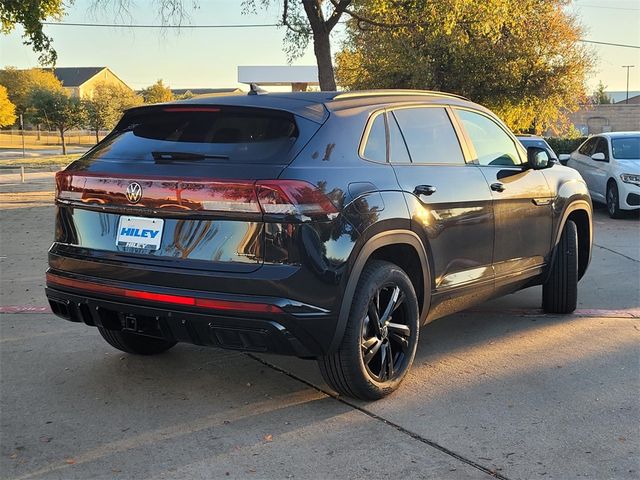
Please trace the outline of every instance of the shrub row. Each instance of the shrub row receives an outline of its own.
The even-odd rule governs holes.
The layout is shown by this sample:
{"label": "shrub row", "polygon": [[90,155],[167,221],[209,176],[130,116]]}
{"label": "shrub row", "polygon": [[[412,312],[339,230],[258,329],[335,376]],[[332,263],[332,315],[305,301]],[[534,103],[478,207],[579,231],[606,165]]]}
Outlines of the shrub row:
{"label": "shrub row", "polygon": [[546,139],[548,143],[552,148],[556,154],[568,154],[572,152],[578,148],[582,142],[584,142],[588,137],[567,138],[559,137],[551,137]]}

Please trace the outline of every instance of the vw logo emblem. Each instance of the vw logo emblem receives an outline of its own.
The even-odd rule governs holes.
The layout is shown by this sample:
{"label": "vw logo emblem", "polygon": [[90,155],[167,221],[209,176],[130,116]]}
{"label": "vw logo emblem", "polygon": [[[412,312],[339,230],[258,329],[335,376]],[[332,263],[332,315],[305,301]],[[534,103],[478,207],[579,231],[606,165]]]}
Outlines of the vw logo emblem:
{"label": "vw logo emblem", "polygon": [[142,197],[142,188],[140,184],[136,182],[131,182],[127,187],[125,194],[126,197],[129,202],[134,204],[140,201]]}

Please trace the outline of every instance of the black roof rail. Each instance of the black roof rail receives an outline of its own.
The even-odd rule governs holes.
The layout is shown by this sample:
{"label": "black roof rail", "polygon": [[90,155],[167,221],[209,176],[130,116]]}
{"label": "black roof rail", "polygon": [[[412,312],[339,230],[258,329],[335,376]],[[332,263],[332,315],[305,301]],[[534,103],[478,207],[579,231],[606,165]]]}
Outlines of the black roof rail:
{"label": "black roof rail", "polygon": [[370,90],[347,92],[339,93],[331,99],[334,100],[344,100],[358,98],[385,96],[435,96],[451,98],[456,98],[469,101],[469,99],[460,95],[437,91],[404,89],[378,89],[376,90]]}

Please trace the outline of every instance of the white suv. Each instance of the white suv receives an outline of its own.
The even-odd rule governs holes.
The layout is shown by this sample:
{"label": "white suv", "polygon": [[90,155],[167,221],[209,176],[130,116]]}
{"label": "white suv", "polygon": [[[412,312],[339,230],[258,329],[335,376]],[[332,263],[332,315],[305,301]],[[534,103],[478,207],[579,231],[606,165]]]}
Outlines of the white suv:
{"label": "white suv", "polygon": [[588,186],[592,199],[602,203],[606,203],[609,214],[612,218],[619,218],[625,210],[640,210],[640,132],[616,132],[614,133],[605,133],[590,137],[575,151],[571,153],[567,165],[579,171]]}

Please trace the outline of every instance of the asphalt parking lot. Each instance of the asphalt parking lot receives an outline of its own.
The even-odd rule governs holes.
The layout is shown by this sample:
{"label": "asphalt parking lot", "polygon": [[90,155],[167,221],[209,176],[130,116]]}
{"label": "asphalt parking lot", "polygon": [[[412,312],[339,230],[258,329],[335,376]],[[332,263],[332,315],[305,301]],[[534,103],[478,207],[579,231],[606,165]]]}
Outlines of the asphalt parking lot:
{"label": "asphalt parking lot", "polygon": [[532,288],[438,321],[423,329],[415,364],[402,388],[390,397],[372,404],[333,397],[313,362],[273,356],[257,356],[181,344],[157,358],[126,355],[108,346],[93,328],[60,320],[47,311],[43,289],[46,254],[53,231],[52,174],[31,174],[26,184],[17,183],[17,176],[0,175],[0,309],[5,312],[0,317],[0,477],[13,479],[162,478],[419,478],[456,479],[477,478],[640,479],[640,222],[637,216],[611,221],[602,208],[595,212],[595,243],[591,267],[580,284],[578,312],[569,316],[543,315],[539,309],[541,288]]}

